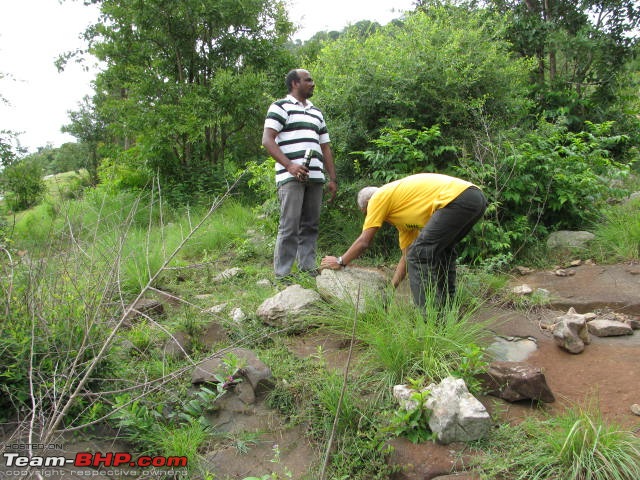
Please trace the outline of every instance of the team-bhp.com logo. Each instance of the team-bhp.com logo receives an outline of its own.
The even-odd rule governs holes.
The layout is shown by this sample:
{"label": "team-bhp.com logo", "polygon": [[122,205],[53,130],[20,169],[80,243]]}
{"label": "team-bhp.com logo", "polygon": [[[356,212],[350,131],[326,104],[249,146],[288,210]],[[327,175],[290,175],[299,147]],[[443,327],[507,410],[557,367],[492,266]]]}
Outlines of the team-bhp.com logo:
{"label": "team-bhp.com logo", "polygon": [[125,452],[116,452],[98,453],[80,452],[76,453],[74,458],[66,458],[62,456],[34,456],[30,457],[17,453],[4,452],[5,467],[17,468],[36,467],[40,468],[45,467],[55,468],[73,466],[73,467],[114,468],[134,467],[139,468],[182,468],[187,466],[188,459],[184,456],[154,456],[142,456],[135,458],[130,454]]}

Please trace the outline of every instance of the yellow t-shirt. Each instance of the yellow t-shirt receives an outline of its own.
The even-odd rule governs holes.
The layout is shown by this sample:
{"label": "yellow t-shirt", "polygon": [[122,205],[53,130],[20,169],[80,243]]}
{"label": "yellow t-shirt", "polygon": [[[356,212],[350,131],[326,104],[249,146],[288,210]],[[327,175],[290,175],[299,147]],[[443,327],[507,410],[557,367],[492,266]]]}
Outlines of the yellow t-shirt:
{"label": "yellow t-shirt", "polygon": [[409,176],[382,186],[371,198],[367,207],[367,213],[363,227],[363,231],[369,228],[382,226],[385,221],[395,226],[399,232],[399,242],[401,250],[407,247],[417,238],[420,231],[428,221],[435,211],[447,205],[473,184],[457,178],[445,175],[432,173],[424,173]]}

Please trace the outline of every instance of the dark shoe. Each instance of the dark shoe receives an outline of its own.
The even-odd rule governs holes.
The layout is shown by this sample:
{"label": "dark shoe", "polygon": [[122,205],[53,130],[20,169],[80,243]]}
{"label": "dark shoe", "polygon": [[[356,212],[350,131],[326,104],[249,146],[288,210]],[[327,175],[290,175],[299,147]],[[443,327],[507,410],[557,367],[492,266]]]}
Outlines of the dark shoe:
{"label": "dark shoe", "polygon": [[321,274],[320,273],[319,269],[314,269],[310,270],[303,270],[299,273],[307,275],[314,278]]}
{"label": "dark shoe", "polygon": [[283,286],[289,286],[294,284],[295,282],[295,278],[291,275],[285,275],[283,276],[277,276],[275,277],[275,281],[276,285]]}

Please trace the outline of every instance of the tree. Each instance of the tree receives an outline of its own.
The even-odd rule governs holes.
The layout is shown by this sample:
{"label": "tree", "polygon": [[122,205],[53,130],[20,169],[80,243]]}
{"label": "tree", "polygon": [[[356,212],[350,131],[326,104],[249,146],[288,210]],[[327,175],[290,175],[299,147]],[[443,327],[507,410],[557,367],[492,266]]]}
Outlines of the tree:
{"label": "tree", "polygon": [[4,168],[0,177],[0,182],[6,195],[6,200],[10,209],[15,210],[22,210],[37,204],[47,189],[42,177],[42,168],[36,163],[23,159],[14,162],[10,165]]}
{"label": "tree", "polygon": [[84,32],[91,52],[107,66],[96,80],[95,114],[104,120],[106,129],[123,151],[134,149],[127,156],[168,178],[179,181],[194,173],[198,176],[215,168],[223,168],[231,144],[253,144],[257,153],[264,112],[276,87],[273,78],[280,79],[292,61],[282,48],[291,30],[282,2],[262,0],[186,0],[179,2],[152,0],[141,2],[129,0],[102,0],[101,5],[102,21]]}
{"label": "tree", "polygon": [[460,8],[440,7],[427,12],[418,12],[407,17],[404,22],[383,27],[367,38],[354,35],[346,35],[325,47],[312,67],[318,88],[314,98],[323,108],[331,128],[333,141],[338,152],[344,155],[357,150],[366,150],[384,127],[422,129],[439,125],[443,145],[459,145],[475,131],[484,129],[481,118],[489,118],[497,125],[515,126],[527,115],[527,82],[530,62],[510,56],[508,43],[502,40],[504,26],[500,18]]}
{"label": "tree", "polygon": [[85,96],[77,111],[69,112],[71,123],[62,127],[62,131],[71,134],[79,140],[87,151],[87,157],[84,166],[88,171],[90,180],[93,185],[97,184],[98,180],[98,169],[100,157],[98,149],[100,144],[106,141],[106,126],[104,120],[89,97]]}
{"label": "tree", "polygon": [[577,128],[581,128],[583,120],[603,121],[608,113],[608,108],[616,102],[616,91],[626,78],[622,74],[626,63],[634,56],[634,47],[637,43],[640,24],[640,2],[633,0],[491,0],[486,2],[492,9],[511,15],[511,25],[507,32],[507,37],[513,44],[515,50],[524,56],[536,58],[538,63],[536,79],[539,105],[549,117],[562,116]]}

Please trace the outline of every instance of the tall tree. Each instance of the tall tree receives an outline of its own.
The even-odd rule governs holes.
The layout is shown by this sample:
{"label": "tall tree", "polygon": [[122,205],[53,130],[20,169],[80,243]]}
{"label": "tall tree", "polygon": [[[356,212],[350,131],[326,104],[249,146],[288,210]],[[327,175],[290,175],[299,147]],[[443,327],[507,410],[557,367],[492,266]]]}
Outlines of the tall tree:
{"label": "tall tree", "polygon": [[598,121],[604,120],[604,113],[615,100],[615,92],[624,78],[621,74],[625,65],[632,57],[640,33],[640,2],[636,0],[490,0],[484,3],[501,12],[511,14],[512,24],[506,35],[520,54],[536,58],[538,62],[537,81],[540,104],[550,115],[564,115],[579,126],[586,117]]}
{"label": "tall tree", "polygon": [[[263,112],[275,87],[273,77],[280,79],[289,65],[281,47],[287,40],[292,28],[281,1],[257,0],[183,0],[179,2],[168,0],[94,0],[101,8],[101,21],[84,32],[91,51],[106,67],[96,78],[97,95],[96,106],[109,131],[118,138],[122,149],[132,149],[139,162],[174,178],[194,169],[210,169],[222,165],[234,138],[239,144],[255,135],[255,145],[259,145],[259,135]],[[266,73],[277,72],[277,76]]]}

